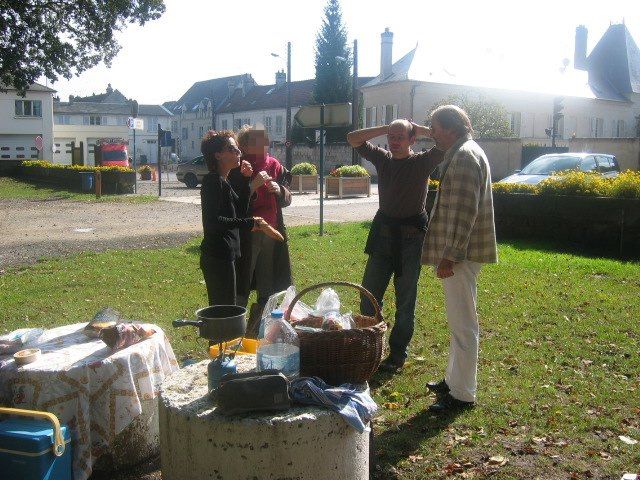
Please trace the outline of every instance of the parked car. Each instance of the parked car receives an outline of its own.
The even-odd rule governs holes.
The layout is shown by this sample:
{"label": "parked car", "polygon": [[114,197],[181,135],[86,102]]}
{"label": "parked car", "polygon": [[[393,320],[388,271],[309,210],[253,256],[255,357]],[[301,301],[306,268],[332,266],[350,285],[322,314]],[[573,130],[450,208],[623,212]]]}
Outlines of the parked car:
{"label": "parked car", "polygon": [[513,174],[499,181],[499,183],[513,183],[536,184],[547,178],[553,173],[574,170],[586,172],[595,172],[607,177],[616,177],[620,172],[620,168],[615,156],[607,154],[591,153],[557,153],[553,154],[545,154],[535,159],[521,170],[518,170]]}
{"label": "parked car", "polygon": [[179,164],[176,173],[177,180],[184,183],[189,188],[194,188],[201,183],[203,178],[208,172],[203,156],[198,156],[192,160]]}

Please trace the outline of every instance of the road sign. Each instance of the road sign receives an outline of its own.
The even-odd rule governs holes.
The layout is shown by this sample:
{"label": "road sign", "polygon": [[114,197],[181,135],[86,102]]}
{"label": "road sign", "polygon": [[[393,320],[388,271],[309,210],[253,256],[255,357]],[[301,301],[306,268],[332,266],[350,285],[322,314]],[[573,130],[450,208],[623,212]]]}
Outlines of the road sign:
{"label": "road sign", "polygon": [[131,117],[128,117],[127,124],[127,125],[129,129],[142,130],[144,129],[144,124],[143,119]]}
{"label": "road sign", "polygon": [[39,135],[35,137],[34,142],[36,147],[38,151],[42,151],[43,149],[43,140],[42,136]]}
{"label": "road sign", "polygon": [[321,122],[321,109],[322,105],[309,105],[301,107],[295,115],[295,120],[304,128],[336,127],[351,126],[351,103],[340,103],[338,104],[328,104],[324,105],[324,126]]}

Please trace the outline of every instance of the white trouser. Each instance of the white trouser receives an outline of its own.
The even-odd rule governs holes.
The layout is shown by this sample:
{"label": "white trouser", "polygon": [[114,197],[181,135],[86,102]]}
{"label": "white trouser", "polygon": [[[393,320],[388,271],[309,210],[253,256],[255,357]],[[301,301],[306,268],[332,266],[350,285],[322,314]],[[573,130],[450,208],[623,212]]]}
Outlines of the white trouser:
{"label": "white trouser", "polygon": [[465,260],[455,264],[453,268],[454,275],[441,280],[444,288],[447,319],[450,332],[450,346],[448,363],[445,380],[450,390],[451,395],[458,400],[474,402],[477,388],[477,372],[479,337],[479,327],[476,307],[477,303],[477,278],[481,267],[480,263]]}

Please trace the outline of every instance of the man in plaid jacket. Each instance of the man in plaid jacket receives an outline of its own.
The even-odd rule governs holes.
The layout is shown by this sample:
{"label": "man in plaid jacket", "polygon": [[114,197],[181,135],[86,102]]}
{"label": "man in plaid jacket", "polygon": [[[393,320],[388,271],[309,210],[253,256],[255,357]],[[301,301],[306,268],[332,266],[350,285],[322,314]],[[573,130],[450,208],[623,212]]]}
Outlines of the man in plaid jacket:
{"label": "man in plaid jacket", "polygon": [[431,113],[431,131],[437,148],[447,151],[441,167],[441,181],[431,215],[423,248],[422,263],[434,266],[443,286],[448,324],[451,336],[448,363],[445,378],[439,382],[431,382],[427,384],[428,389],[437,395],[436,403],[430,406],[431,411],[443,411],[471,407],[475,404],[477,383],[477,369],[479,338],[479,327],[476,307],[477,293],[477,279],[482,263],[497,263],[497,250],[494,221],[490,168],[485,153],[471,137],[472,127],[467,114],[457,106],[447,105],[438,108]]}

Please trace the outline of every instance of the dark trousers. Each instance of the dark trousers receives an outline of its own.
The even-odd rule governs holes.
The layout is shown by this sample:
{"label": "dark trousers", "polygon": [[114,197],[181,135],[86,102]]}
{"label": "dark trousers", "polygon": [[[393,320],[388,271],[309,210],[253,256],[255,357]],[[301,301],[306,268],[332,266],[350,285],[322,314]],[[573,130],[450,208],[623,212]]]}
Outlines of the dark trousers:
{"label": "dark trousers", "polygon": [[[389,338],[390,354],[393,358],[403,361],[407,356],[407,348],[413,334],[418,281],[421,269],[421,258],[424,233],[402,238],[402,273],[399,277],[394,275],[392,256],[393,243],[389,237],[379,236],[374,253],[370,254],[365,269],[362,284],[366,289],[372,293],[382,308],[384,294],[393,274],[394,278],[393,282],[396,302],[395,322]],[[361,311],[363,315],[372,316],[375,312],[369,301],[366,297],[361,296]]]}
{"label": "dark trousers", "polygon": [[235,263],[233,260],[221,259],[205,255],[201,255],[200,260],[200,267],[203,273],[207,291],[209,305],[236,305],[236,282]]}

